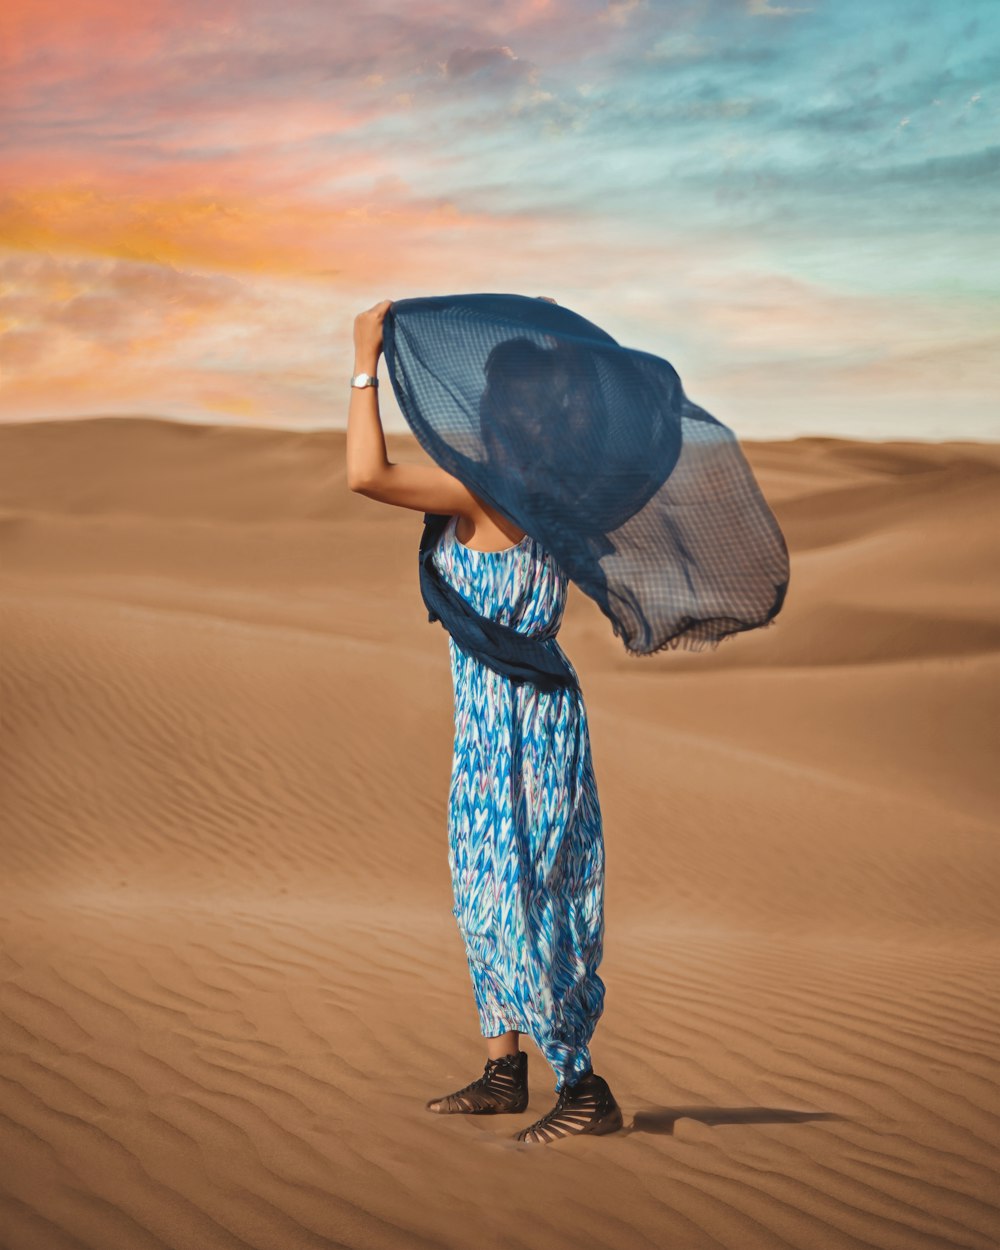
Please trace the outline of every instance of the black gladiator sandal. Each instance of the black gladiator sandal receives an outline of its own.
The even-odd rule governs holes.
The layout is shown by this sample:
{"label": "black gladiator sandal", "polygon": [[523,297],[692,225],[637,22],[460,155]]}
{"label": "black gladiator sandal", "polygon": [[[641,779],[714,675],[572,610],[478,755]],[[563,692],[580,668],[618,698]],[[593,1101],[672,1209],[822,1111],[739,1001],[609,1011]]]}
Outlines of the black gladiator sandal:
{"label": "black gladiator sandal", "polygon": [[522,1113],[528,1105],[527,1053],[522,1051],[495,1059],[487,1059],[482,1077],[453,1093],[426,1103],[427,1110],[440,1114],[460,1113],[475,1114]]}
{"label": "black gladiator sandal", "polygon": [[517,1141],[545,1144],[571,1135],[588,1133],[598,1135],[610,1134],[623,1127],[622,1113],[606,1081],[591,1069],[572,1085],[562,1086],[555,1105],[544,1117],[513,1135]]}

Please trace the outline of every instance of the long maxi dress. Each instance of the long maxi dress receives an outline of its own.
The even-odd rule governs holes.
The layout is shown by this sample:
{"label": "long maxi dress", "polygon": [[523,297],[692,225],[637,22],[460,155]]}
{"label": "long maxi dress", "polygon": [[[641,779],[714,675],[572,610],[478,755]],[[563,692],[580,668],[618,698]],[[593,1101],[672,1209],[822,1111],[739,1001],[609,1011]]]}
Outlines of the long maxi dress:
{"label": "long maxi dress", "polygon": [[[514,1029],[529,1034],[555,1072],[557,1091],[591,1068],[589,1043],[604,1006],[605,986],[597,972],[603,954],[605,861],[602,818],[592,760],[586,708],[579,689],[542,690],[532,683],[515,681],[462,650],[448,635],[455,704],[455,738],[448,810],[448,856],[454,895],[453,910],[465,947],[482,1034],[489,1037]],[[440,573],[482,614],[496,618],[564,653],[556,639],[568,593],[568,578],[551,553],[530,535],[500,551],[476,551],[457,540],[457,516],[452,516],[431,556]]]}

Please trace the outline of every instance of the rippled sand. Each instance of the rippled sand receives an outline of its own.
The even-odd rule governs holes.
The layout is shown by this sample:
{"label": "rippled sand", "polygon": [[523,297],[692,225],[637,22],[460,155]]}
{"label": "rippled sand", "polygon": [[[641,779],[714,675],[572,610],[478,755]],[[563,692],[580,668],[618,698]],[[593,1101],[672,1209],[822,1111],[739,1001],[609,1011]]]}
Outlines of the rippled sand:
{"label": "rippled sand", "polygon": [[[994,1249],[1000,1244],[1000,929],[996,771],[1000,632],[1000,446],[807,439],[744,445],[793,553],[790,595],[775,627],[726,641],[718,651],[629,658],[594,604],[573,587],[560,640],[579,671],[587,702],[607,843],[606,1009],[592,1047],[626,1114],[621,1134],[531,1148],[510,1135],[552,1105],[554,1076],[528,1041],[532,1103],[523,1117],[434,1117],[423,1103],[479,1075],[485,1058],[450,896],[445,829],[452,728],[446,634],[426,619],[415,575],[421,513],[378,505],[345,489],[342,435],[195,426],[125,418],[0,427],[0,817],[4,874],[0,930],[0,1244],[7,1250],[264,1250],[573,1247],[691,1250]],[[394,459],[423,458],[409,438],[388,438]]]}

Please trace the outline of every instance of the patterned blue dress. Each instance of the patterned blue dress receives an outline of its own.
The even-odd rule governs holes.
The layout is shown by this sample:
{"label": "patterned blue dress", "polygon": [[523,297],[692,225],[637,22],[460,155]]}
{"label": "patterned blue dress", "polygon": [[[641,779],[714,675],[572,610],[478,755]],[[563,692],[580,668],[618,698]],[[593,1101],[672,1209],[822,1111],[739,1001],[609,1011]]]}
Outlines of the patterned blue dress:
{"label": "patterned blue dress", "polygon": [[[448,635],[455,702],[455,739],[449,799],[449,859],[454,896],[453,912],[463,937],[483,1036],[497,1036],[511,1028],[530,1035],[556,1074],[556,1091],[592,1066],[588,1045],[604,1006],[605,986],[597,972],[603,948],[605,863],[602,817],[592,762],[586,709],[580,691],[565,689],[547,692],[528,682],[515,682],[463,651]],[[472,550],[457,539],[455,516],[451,517],[431,557],[439,571],[481,614],[493,617],[562,651],[554,635],[562,622],[569,581],[552,554],[528,534],[515,546],[492,552]]]}

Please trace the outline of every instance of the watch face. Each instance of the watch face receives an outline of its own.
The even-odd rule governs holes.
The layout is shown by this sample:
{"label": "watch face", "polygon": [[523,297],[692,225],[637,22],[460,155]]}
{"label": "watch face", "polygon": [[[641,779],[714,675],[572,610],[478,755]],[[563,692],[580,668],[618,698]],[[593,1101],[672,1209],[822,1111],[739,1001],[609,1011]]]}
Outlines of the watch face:
{"label": "watch face", "polygon": [[362,372],[355,375],[354,381],[356,385],[362,387],[368,385],[371,377],[368,373]]}

